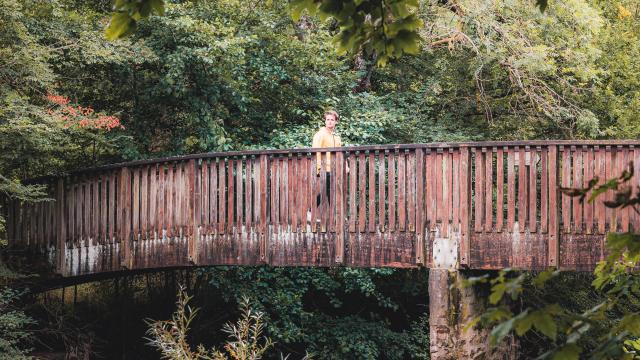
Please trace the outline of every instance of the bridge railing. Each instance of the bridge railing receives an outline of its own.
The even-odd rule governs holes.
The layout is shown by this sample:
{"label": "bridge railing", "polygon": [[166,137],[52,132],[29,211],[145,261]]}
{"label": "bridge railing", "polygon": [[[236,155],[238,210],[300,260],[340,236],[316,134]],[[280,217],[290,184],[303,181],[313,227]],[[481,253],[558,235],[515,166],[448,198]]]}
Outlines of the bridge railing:
{"label": "bridge railing", "polygon": [[534,141],[522,142],[451,143],[211,153],[119,164],[81,171],[48,182],[54,202],[30,204],[6,198],[3,208],[7,217],[7,236],[12,247],[44,256],[61,274],[76,275],[139,268],[228,264],[298,266],[445,266],[493,269],[507,266],[536,269],[552,266],[581,270],[591,269],[604,256],[604,233],[640,228],[640,217],[630,209],[608,209],[603,203],[612,193],[590,204],[560,194],[558,187],[583,187],[594,176],[604,179],[616,176],[633,161],[640,164],[640,141]]}

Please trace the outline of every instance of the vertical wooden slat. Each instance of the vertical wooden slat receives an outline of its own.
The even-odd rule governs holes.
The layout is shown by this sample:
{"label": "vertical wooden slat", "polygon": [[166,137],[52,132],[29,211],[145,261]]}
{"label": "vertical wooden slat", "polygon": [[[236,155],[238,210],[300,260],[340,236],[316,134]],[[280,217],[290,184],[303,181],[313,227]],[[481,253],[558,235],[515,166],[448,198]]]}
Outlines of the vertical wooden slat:
{"label": "vertical wooden slat", "polygon": [[453,158],[452,167],[452,180],[451,184],[452,188],[452,228],[456,231],[460,231],[460,209],[463,205],[461,204],[460,189],[461,184],[460,179],[460,149],[455,149],[452,154]]}
{"label": "vertical wooden slat", "polygon": [[[612,147],[610,153],[613,161],[607,163],[607,179],[612,179],[618,177],[620,174],[620,165],[621,153],[619,152],[617,147]],[[607,217],[609,220],[609,232],[616,232],[618,229],[618,210],[614,208],[606,208],[610,215]],[[615,191],[609,190],[607,193],[607,200],[612,201],[615,199]]]}
{"label": "vertical wooden slat", "polygon": [[[629,220],[631,207],[627,205],[627,207],[620,209],[621,229],[622,232],[629,232]],[[626,146],[622,148],[622,152],[623,158],[621,162],[623,164],[621,165],[619,177],[623,170],[629,170],[628,166],[629,162],[629,148],[630,147]]]}
{"label": "vertical wooden slat", "polygon": [[211,197],[210,192],[210,179],[209,172],[210,168],[208,159],[205,158],[201,160],[200,167],[200,174],[201,196],[202,197],[201,204],[201,217],[199,220],[203,234],[205,232],[206,227],[209,223],[210,213],[211,209],[210,204]]}
{"label": "vertical wooden slat", "polygon": [[548,147],[543,147],[541,154],[541,190],[540,217],[540,222],[541,232],[546,233],[548,230],[549,213],[548,212],[549,188],[549,176],[548,159],[549,155],[548,151]]}
{"label": "vertical wooden slat", "polygon": [[83,214],[82,239],[85,247],[90,245],[91,229],[91,212],[92,208],[91,203],[91,192],[92,178],[86,177],[83,184],[83,206],[82,210]]}
{"label": "vertical wooden slat", "polygon": [[[570,180],[571,168],[571,164],[570,149],[566,147],[560,147],[560,151],[562,152],[562,187],[569,188],[571,185]],[[568,234],[571,230],[571,198],[566,195],[562,194],[562,213],[563,231]]]}
{"label": "vertical wooden slat", "polygon": [[292,166],[293,162],[292,161],[291,154],[284,160],[286,166],[286,171],[285,169],[286,178],[284,190],[285,195],[284,202],[284,223],[291,226],[291,221],[292,219],[291,214],[293,210],[291,206],[292,202],[292,198],[294,198],[293,189],[293,175]]}
{"label": "vertical wooden slat", "polygon": [[131,269],[132,265],[131,231],[131,183],[131,174],[129,169],[125,167],[120,169],[119,186],[119,213],[120,235],[120,248],[123,254],[121,265],[119,266]]}
{"label": "vertical wooden slat", "polygon": [[[634,146],[632,150],[633,152],[633,166],[634,168],[633,177],[631,181],[632,189],[633,189],[632,196],[638,196],[638,187],[640,187],[640,147]],[[635,211],[631,212],[632,216],[631,218],[632,226],[632,231],[639,232],[640,228],[640,215]]]}
{"label": "vertical wooden slat", "polygon": [[344,261],[345,233],[345,217],[346,213],[344,199],[345,201],[344,176],[345,173],[344,168],[344,152],[337,152],[332,162],[332,167],[336,168],[333,172],[335,179],[335,203],[337,224],[336,229],[336,240],[335,261],[338,265]]}
{"label": "vertical wooden slat", "polygon": [[462,146],[460,149],[460,230],[461,234],[460,251],[460,264],[467,267],[470,263],[470,231],[471,223],[470,219],[471,203],[471,182],[470,149],[466,146]]}
{"label": "vertical wooden slat", "polygon": [[92,214],[91,229],[92,245],[99,245],[99,223],[101,207],[99,202],[100,196],[99,189],[100,191],[100,176],[96,174],[92,183]]}
{"label": "vertical wooden slat", "polygon": [[312,154],[314,158],[313,161],[308,162],[307,166],[309,169],[310,176],[310,180],[308,186],[308,200],[310,204],[311,210],[311,227],[312,231],[315,231],[316,225],[316,220],[318,217],[317,213],[319,205],[317,202],[319,196],[319,176],[322,169],[318,170],[317,164],[318,158],[315,154]]}
{"label": "vertical wooden slat", "polygon": [[358,231],[363,233],[366,229],[366,180],[365,163],[365,154],[361,151],[358,156],[358,193],[359,197],[358,212]]}
{"label": "vertical wooden slat", "polygon": [[[583,147],[584,169],[584,174],[582,187],[587,188],[589,181],[593,178],[594,174],[593,170],[594,166],[594,160],[592,148]],[[584,200],[582,205],[584,209],[584,218],[586,233],[591,234],[593,230],[593,203],[589,202],[587,196]]]}
{"label": "vertical wooden slat", "polygon": [[227,209],[226,214],[227,212],[226,226],[231,234],[234,222],[234,217],[235,194],[234,169],[235,161],[234,163],[234,158],[227,158],[227,183],[226,181],[227,188],[227,201],[226,205]]}
{"label": "vertical wooden slat", "polygon": [[519,148],[518,155],[519,155],[518,178],[518,223],[520,232],[524,232],[526,227],[528,197],[527,196],[527,185],[526,158],[525,148]]}
{"label": "vertical wooden slat", "polygon": [[166,164],[162,163],[158,163],[158,172],[157,195],[157,207],[158,211],[156,219],[156,229],[158,238],[162,239],[164,235],[164,231],[166,223],[166,213],[165,211],[167,198],[166,197],[166,180],[165,176],[166,172]]}
{"label": "vertical wooden slat", "polygon": [[133,220],[132,221],[133,228],[132,229],[133,239],[137,240],[140,233],[140,218],[141,214],[140,207],[140,184],[141,172],[140,168],[134,168],[132,171],[133,182],[132,195],[132,209],[131,211]]}
{"label": "vertical wooden slat", "polygon": [[109,211],[108,216],[109,230],[109,234],[107,243],[111,244],[115,242],[115,237],[117,234],[116,229],[116,225],[117,213],[117,198],[118,200],[117,191],[118,187],[116,186],[118,175],[116,171],[114,171],[110,174],[109,181],[109,192],[108,196],[109,198],[108,203]]}
{"label": "vertical wooden slat", "polygon": [[528,189],[529,199],[528,220],[528,224],[530,232],[535,233],[537,230],[537,161],[538,151],[531,149],[532,151],[529,152],[529,180]]}
{"label": "vertical wooden slat", "polygon": [[245,216],[247,231],[253,232],[256,225],[256,221],[258,217],[257,213],[259,209],[259,205],[256,203],[256,199],[259,198],[258,192],[259,192],[257,175],[259,172],[259,165],[258,161],[254,155],[253,155],[247,159],[247,173],[245,185],[246,197],[246,211]]}
{"label": "vertical wooden slat", "polygon": [[406,164],[407,192],[407,221],[408,231],[415,232],[416,222],[416,165],[416,150],[408,151],[405,152],[406,156]]}
{"label": "vertical wooden slat", "polygon": [[[597,224],[597,228],[598,234],[604,234],[605,232],[606,225],[604,199],[606,195],[603,194],[594,200],[595,204],[595,213]],[[599,185],[603,184],[606,180],[606,151],[604,147],[596,147],[596,163],[597,169],[596,173],[599,178]]]}
{"label": "vertical wooden slat", "polygon": [[148,196],[149,206],[149,215],[148,224],[149,238],[152,239],[155,237],[157,230],[156,223],[157,225],[158,207],[158,191],[157,172],[158,164],[152,164],[149,169],[149,192]]}
{"label": "vertical wooden slat", "polygon": [[549,205],[548,240],[548,260],[549,266],[556,267],[560,267],[559,260],[559,206],[558,198],[559,194],[558,183],[558,176],[559,170],[558,165],[558,151],[556,145],[550,145],[548,153],[548,163],[549,195]]}
{"label": "vertical wooden slat", "polygon": [[439,147],[436,151],[436,157],[434,171],[435,169],[435,193],[436,203],[434,208],[436,212],[436,222],[440,222],[442,229],[442,223],[444,222],[443,209],[444,211],[443,196],[443,149]]}
{"label": "vertical wooden slat", "polygon": [[236,215],[236,221],[237,231],[240,232],[241,230],[243,219],[243,190],[243,157],[238,157],[236,160],[236,170],[235,174],[236,180],[236,185],[235,189],[236,193],[236,203],[235,207]]}
{"label": "vertical wooden slat", "polygon": [[503,148],[498,148],[496,155],[496,232],[501,232],[503,228],[504,210],[503,206],[504,202],[504,152]]}
{"label": "vertical wooden slat", "polygon": [[386,195],[385,193],[386,185],[385,179],[387,175],[386,166],[386,160],[385,162],[387,151],[380,151],[378,157],[379,166],[378,181],[378,200],[379,198],[378,207],[379,207],[378,218],[379,228],[381,232],[385,232],[386,221],[385,217],[386,213],[386,209],[385,205]]}
{"label": "vertical wooden slat", "polygon": [[[66,235],[65,210],[65,186],[63,178],[59,178],[57,182],[56,195],[56,238],[56,272],[59,274],[64,274],[65,270]],[[11,220],[14,217],[10,217]],[[10,241],[11,237],[9,237]]]}
{"label": "vertical wooden slat", "polygon": [[328,231],[332,232],[336,232],[336,210],[337,212],[336,203],[336,194],[337,190],[336,183],[336,178],[338,170],[337,165],[335,161],[335,155],[338,153],[336,152],[332,154],[332,160],[330,163],[331,173],[331,177],[332,178],[328,179],[330,188],[330,197],[328,206],[329,216],[329,220]]}
{"label": "vertical wooden slat", "polygon": [[397,201],[398,219],[398,228],[401,232],[406,230],[407,199],[406,186],[407,181],[406,172],[406,154],[401,150],[398,157],[398,164],[397,168],[398,174],[398,186],[397,193],[398,197]]}
{"label": "vertical wooden slat", "polygon": [[[67,231],[66,233],[67,237],[65,240],[66,246],[70,248],[75,246],[75,183],[74,185],[75,178],[71,176],[68,180],[68,191],[66,191],[66,197],[65,201],[66,205],[66,223]],[[20,232],[18,226],[18,222],[15,223],[16,233],[16,242],[20,235]],[[17,201],[13,203],[16,204],[15,216],[15,220],[17,221],[19,215],[17,205]]]}
{"label": "vertical wooden slat", "polygon": [[198,161],[194,159],[190,159],[187,169],[187,179],[188,216],[189,225],[187,231],[189,232],[188,243],[188,257],[190,262],[194,264],[198,264],[199,254],[199,230],[201,217],[202,203],[202,194],[201,185],[202,177],[199,176]]}
{"label": "vertical wooden slat", "polygon": [[513,229],[515,220],[515,204],[516,200],[515,193],[515,148],[509,148],[507,154],[507,230],[512,233]]}
{"label": "vertical wooden slat", "polygon": [[173,232],[174,221],[173,216],[174,212],[174,194],[173,194],[175,187],[174,181],[174,177],[175,163],[170,162],[166,164],[167,166],[164,188],[165,192],[165,214],[164,225],[167,237],[169,238],[173,237],[174,230]]}
{"label": "vertical wooden slat", "polygon": [[[605,170],[604,181],[609,180],[613,177],[615,164],[615,155],[612,150],[611,146],[606,146],[605,157]],[[614,213],[612,209],[605,206],[605,230],[614,231],[616,230],[610,230],[615,227],[612,223],[612,219],[614,218]],[[613,191],[609,190],[604,193],[601,200],[609,201],[613,200]]]}
{"label": "vertical wooden slat", "polygon": [[485,154],[485,175],[484,179],[485,183],[485,187],[484,191],[485,197],[485,205],[484,224],[484,228],[485,232],[491,232],[493,225],[493,204],[492,206],[493,198],[493,173],[492,169],[493,165],[493,152],[490,147]]}
{"label": "vertical wooden slat", "polygon": [[[300,178],[302,173],[298,165],[300,163],[298,155],[294,154],[292,158],[290,159],[289,168],[290,194],[289,203],[291,219],[291,228],[293,232],[297,231],[298,225],[298,216],[302,207],[299,203],[300,195]],[[249,171],[249,167],[247,165],[247,171]]]}
{"label": "vertical wooden slat", "polygon": [[209,187],[210,197],[209,223],[212,229],[218,230],[219,222],[218,217],[221,210],[219,204],[219,196],[218,179],[218,158],[212,158],[209,164],[209,179],[210,183]]}
{"label": "vertical wooden slat", "polygon": [[442,210],[443,208],[442,224],[443,234],[445,237],[449,237],[449,226],[451,218],[452,204],[452,189],[451,185],[452,181],[452,149],[450,148],[443,152],[443,181],[442,186],[443,198],[442,196],[443,205]]}
{"label": "vertical wooden slat", "polygon": [[[582,148],[575,148],[575,151],[573,151],[573,187],[578,188],[582,186],[583,182],[582,175],[583,175]],[[582,205],[579,197],[573,197],[573,223],[574,225],[573,230],[576,234],[582,231]]]}
{"label": "vertical wooden slat", "polygon": [[264,154],[260,154],[260,181],[259,185],[260,189],[260,234],[261,232],[260,241],[260,257],[263,262],[267,262],[268,239],[267,228],[267,189],[269,178],[269,172],[268,155]]}
{"label": "vertical wooden slat", "polygon": [[101,181],[99,190],[100,202],[100,216],[99,225],[98,244],[104,244],[106,239],[107,233],[107,221],[108,211],[107,194],[109,174],[105,172],[101,177]]}
{"label": "vertical wooden slat", "polygon": [[368,210],[368,232],[376,232],[376,193],[375,170],[375,156],[374,152],[369,152],[368,157],[368,197],[369,201]]}
{"label": "vertical wooden slat", "polygon": [[437,224],[436,195],[437,190],[436,171],[436,166],[437,156],[436,151],[432,151],[432,149],[427,149],[427,176],[426,181],[427,203],[427,217],[429,221],[429,226],[431,231],[435,230]]}
{"label": "vertical wooden slat", "polygon": [[353,233],[356,231],[357,213],[357,201],[356,197],[357,193],[357,169],[356,158],[355,153],[349,153],[348,157],[349,169],[349,210],[349,232]]}
{"label": "vertical wooden slat", "polygon": [[320,209],[319,218],[321,219],[320,226],[320,231],[324,233],[327,231],[329,208],[330,204],[329,203],[330,200],[327,197],[327,188],[329,180],[327,176],[327,164],[328,158],[327,153],[322,153],[321,158],[322,158],[320,174],[320,184],[319,189],[321,202],[320,203]]}
{"label": "vertical wooden slat", "polygon": [[475,174],[474,178],[475,182],[474,191],[474,232],[482,232],[483,226],[483,218],[484,200],[485,198],[483,193],[485,188],[484,183],[485,170],[484,169],[484,159],[486,148],[475,148]]}
{"label": "vertical wooden slat", "polygon": [[[424,160],[423,149],[419,148],[415,150],[415,194],[416,200],[415,205],[416,209],[415,213],[416,219],[416,264],[420,264],[425,265],[425,253],[426,249],[423,236],[424,232]],[[381,208],[381,213],[384,213],[384,194],[381,194],[380,200]],[[384,172],[384,164],[379,171]],[[384,179],[381,175],[381,181]]]}
{"label": "vertical wooden slat", "polygon": [[149,215],[148,190],[148,182],[149,166],[142,166],[141,187],[141,206],[140,208],[141,212],[140,217],[142,238],[147,238]]}
{"label": "vertical wooden slat", "polygon": [[388,215],[389,231],[396,231],[396,166],[396,152],[389,152],[388,155],[388,204],[389,208]]}

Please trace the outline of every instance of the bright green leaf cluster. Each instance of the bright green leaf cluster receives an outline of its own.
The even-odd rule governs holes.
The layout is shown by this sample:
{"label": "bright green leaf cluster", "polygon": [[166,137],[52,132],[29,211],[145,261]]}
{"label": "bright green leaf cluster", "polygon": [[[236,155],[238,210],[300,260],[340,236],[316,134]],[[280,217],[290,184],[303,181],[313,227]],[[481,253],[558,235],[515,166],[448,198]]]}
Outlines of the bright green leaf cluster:
{"label": "bright green leaf cluster", "polygon": [[113,11],[110,22],[105,31],[105,36],[110,40],[114,40],[125,36],[135,31],[138,22],[142,19],[147,18],[152,14],[164,15],[164,0],[146,0],[142,1],[136,0],[116,0],[113,7]]}

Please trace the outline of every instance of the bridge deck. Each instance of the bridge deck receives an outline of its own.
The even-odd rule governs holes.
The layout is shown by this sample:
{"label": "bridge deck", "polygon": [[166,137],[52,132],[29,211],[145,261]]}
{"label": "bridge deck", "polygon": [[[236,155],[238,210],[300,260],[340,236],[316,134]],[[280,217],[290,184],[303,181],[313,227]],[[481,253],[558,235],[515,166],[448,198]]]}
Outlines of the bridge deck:
{"label": "bridge deck", "polygon": [[[618,176],[631,160],[640,164],[640,141],[533,141],[523,142],[450,143],[269,151],[210,153],[106,166],[77,172],[63,178],[45,180],[55,201],[30,204],[6,198],[7,236],[13,249],[25,249],[47,260],[60,273],[66,276],[86,275],[119,270],[220,264],[291,266],[331,266],[450,267],[481,269],[517,268],[536,269],[554,266],[570,270],[591,270],[604,255],[604,238],[607,231],[626,231],[640,228],[640,217],[630,209],[617,210],[606,208],[602,202],[612,195],[605,195],[593,204],[583,204],[558,192],[558,187],[581,187],[596,175],[603,179]],[[331,170],[316,172],[318,155],[323,169]],[[637,166],[633,184],[640,183]]]}

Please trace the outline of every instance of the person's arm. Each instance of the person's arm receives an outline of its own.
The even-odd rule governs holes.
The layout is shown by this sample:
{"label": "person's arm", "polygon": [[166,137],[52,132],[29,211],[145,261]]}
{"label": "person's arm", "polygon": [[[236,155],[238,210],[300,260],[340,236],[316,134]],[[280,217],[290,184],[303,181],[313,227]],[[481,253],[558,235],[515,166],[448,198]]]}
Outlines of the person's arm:
{"label": "person's arm", "polygon": [[[322,135],[320,131],[319,131],[314,135],[313,140],[312,147],[315,148],[321,148],[322,146]],[[317,152],[316,155],[316,175],[319,176],[321,168],[321,152]]]}

